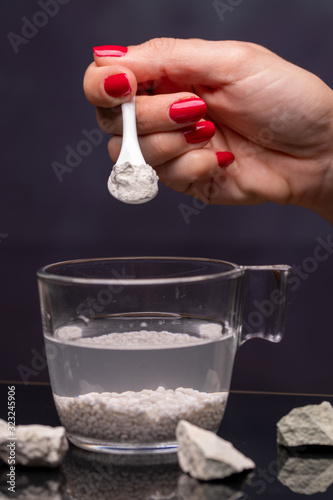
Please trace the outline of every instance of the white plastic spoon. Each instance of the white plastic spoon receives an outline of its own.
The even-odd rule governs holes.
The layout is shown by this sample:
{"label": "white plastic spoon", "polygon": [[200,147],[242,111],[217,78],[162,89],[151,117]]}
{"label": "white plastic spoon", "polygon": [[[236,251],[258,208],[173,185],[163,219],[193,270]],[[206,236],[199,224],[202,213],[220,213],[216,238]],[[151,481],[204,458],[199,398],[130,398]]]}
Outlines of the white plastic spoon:
{"label": "white plastic spoon", "polygon": [[110,194],[120,201],[131,204],[141,204],[152,200],[156,195],[158,191],[158,177],[155,171],[146,162],[142,154],[139,144],[137,134],[135,108],[135,96],[131,101],[122,104],[123,132],[121,151],[108,180],[108,187]]}

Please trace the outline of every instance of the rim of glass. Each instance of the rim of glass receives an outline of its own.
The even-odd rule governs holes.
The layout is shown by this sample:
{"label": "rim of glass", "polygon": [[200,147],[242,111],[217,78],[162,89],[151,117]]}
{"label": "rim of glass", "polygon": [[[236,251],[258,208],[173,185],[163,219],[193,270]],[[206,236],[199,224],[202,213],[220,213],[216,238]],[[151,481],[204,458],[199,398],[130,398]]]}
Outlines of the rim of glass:
{"label": "rim of glass", "polygon": [[[145,257],[139,256],[137,257],[117,257],[97,258],[79,259],[62,261],[46,265],[40,268],[37,272],[38,278],[49,281],[62,283],[108,285],[131,285],[160,284],[187,283],[217,279],[218,278],[233,278],[244,275],[245,267],[231,262],[217,259],[185,257],[149,256]],[[68,264],[78,264],[87,262],[114,261],[140,261],[145,261],[166,261],[168,260],[205,263],[226,264],[233,268],[229,270],[208,274],[189,276],[185,276],[158,278],[139,278],[141,279],[125,278],[120,279],[114,278],[83,278],[68,276],[58,275],[54,273],[49,273],[49,269]]]}

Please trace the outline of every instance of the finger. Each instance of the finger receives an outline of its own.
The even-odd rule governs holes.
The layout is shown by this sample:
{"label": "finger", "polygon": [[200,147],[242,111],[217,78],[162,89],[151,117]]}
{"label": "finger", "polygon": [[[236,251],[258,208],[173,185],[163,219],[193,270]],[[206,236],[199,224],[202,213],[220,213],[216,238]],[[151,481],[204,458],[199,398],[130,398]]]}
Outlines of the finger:
{"label": "finger", "polygon": [[[153,166],[158,165],[183,154],[192,149],[203,147],[209,143],[215,133],[215,127],[213,123],[208,121],[201,121],[195,124],[178,131],[164,132],[139,136],[139,141],[142,152],[146,162]],[[122,137],[115,136],[110,139],[108,146],[111,159],[115,162],[119,155],[121,147]]]}
{"label": "finger", "polygon": [[244,42],[226,41],[209,41],[198,39],[191,40],[167,38],[156,38],[136,46],[124,47],[120,50],[113,50],[111,46],[104,46],[104,51],[99,47],[94,47],[94,55],[95,63],[99,66],[118,65],[120,62],[135,74],[137,81],[142,82],[149,80],[156,82],[162,82],[166,79],[175,83],[184,82],[191,85],[206,85],[213,88],[232,83],[240,77],[253,71],[253,56],[259,53],[263,56],[271,54],[268,50],[260,50],[253,44],[248,44]]}
{"label": "finger", "polygon": [[[136,96],[136,109],[137,129],[139,134],[150,134],[156,132],[165,132],[179,129],[188,124],[194,123],[202,119],[206,115],[207,107],[204,101],[193,94],[185,93],[176,93],[178,94],[151,96]],[[122,117],[119,111],[112,108],[99,108],[97,111],[97,117],[99,125],[105,132],[118,135],[122,134]]]}
{"label": "finger", "polygon": [[[259,180],[263,180],[263,172],[253,181],[249,166],[237,160],[231,161],[233,155],[226,151],[217,151],[211,148],[204,148],[202,149],[190,151],[181,156],[155,168],[160,180],[167,186],[175,190],[191,196],[208,204],[234,205],[245,204],[255,204],[262,203],[267,200],[262,194]],[[220,162],[221,155],[229,158],[229,162]]]}
{"label": "finger", "polygon": [[[212,148],[203,148],[189,151],[182,155],[155,168],[160,180],[167,186],[178,191],[189,194],[194,194],[192,186],[200,181],[209,181],[213,178],[223,177],[227,167],[231,166],[235,158],[233,154],[227,151],[218,151]],[[209,192],[206,188],[203,193],[209,200]],[[208,183],[203,182],[202,187]]]}
{"label": "finger", "polygon": [[[193,196],[208,203],[227,205],[256,204],[271,201],[281,204],[285,204],[291,201],[290,184],[284,177],[258,158],[250,159],[241,155],[227,168],[214,169],[205,159],[204,155],[207,148],[196,151],[197,158],[191,156],[192,151],[175,160],[155,169],[161,180],[174,189]],[[165,171],[161,172],[165,166]],[[217,156],[221,153],[217,152]]]}
{"label": "finger", "polygon": [[123,102],[130,101],[136,93],[137,87],[136,79],[132,72],[127,68],[117,65],[111,67],[107,66],[101,67],[97,67],[95,63],[92,63],[88,68],[85,74],[83,83],[84,91],[89,102],[96,106],[103,107],[112,107],[117,106]]}

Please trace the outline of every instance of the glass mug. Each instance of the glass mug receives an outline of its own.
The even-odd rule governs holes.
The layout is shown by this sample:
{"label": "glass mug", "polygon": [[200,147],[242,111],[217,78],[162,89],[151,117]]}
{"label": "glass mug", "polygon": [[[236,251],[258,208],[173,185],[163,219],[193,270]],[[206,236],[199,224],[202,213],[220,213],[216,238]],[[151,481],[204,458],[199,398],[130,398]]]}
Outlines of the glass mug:
{"label": "glass mug", "polygon": [[70,441],[81,448],[110,453],[164,453],[177,451],[175,431],[179,419],[184,419],[206,429],[217,431],[227,402],[235,354],[238,346],[254,336],[277,342],[281,339],[284,331],[288,301],[289,280],[291,268],[285,265],[273,266],[241,266],[224,261],[199,258],[139,257],[78,260],[51,264],[37,271],[44,338],[53,395],[59,417]]}

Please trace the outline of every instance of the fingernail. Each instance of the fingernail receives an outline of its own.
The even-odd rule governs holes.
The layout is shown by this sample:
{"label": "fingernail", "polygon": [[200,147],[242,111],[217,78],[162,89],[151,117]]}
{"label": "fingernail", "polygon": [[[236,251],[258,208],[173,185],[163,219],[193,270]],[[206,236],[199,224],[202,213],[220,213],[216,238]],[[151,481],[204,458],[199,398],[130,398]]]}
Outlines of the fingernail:
{"label": "fingernail", "polygon": [[219,167],[224,168],[228,167],[230,165],[234,162],[235,158],[233,154],[232,153],[227,151],[222,151],[224,152],[217,152],[216,154]]}
{"label": "fingernail", "polygon": [[169,113],[170,118],[177,123],[184,123],[194,121],[198,121],[206,115],[207,109],[206,103],[202,99],[198,98],[188,98],[186,99],[182,99],[176,102],[170,106]]}
{"label": "fingernail", "polygon": [[102,45],[104,46],[99,46],[93,47],[93,51],[96,56],[101,57],[119,57],[124,56],[127,52],[128,51],[127,47],[115,45]]}
{"label": "fingernail", "polygon": [[104,88],[106,93],[112,97],[119,97],[127,95],[131,92],[131,89],[127,75],[124,72],[119,74],[111,75],[105,79],[104,84]]}
{"label": "fingernail", "polygon": [[198,143],[209,140],[214,136],[215,132],[215,127],[213,123],[208,121],[202,121],[204,122],[199,122],[194,125],[188,127],[183,130],[184,135],[187,143],[192,144]]}

